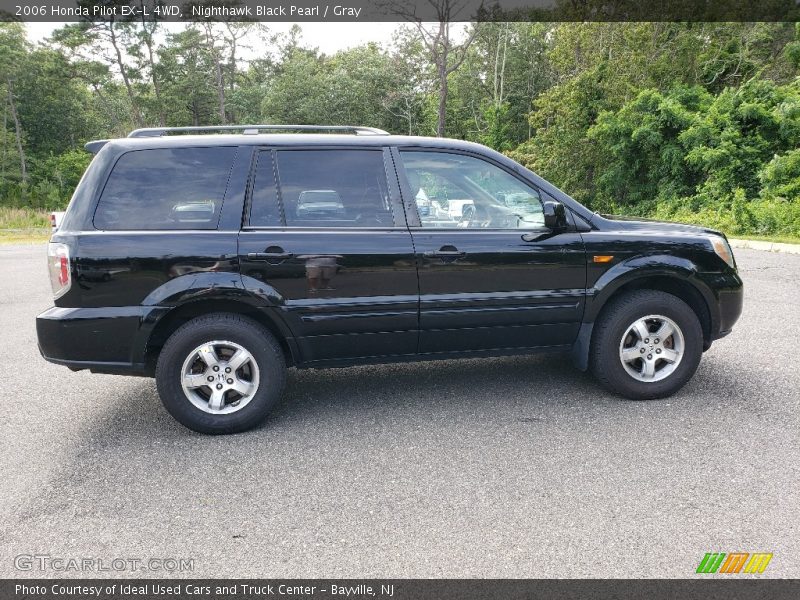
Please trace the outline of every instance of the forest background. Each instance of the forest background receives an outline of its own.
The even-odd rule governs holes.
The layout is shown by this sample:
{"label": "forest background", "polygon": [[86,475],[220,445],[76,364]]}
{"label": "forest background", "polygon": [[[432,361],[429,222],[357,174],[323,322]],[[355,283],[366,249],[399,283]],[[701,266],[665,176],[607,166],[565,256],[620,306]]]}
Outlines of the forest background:
{"label": "forest background", "polygon": [[260,23],[193,23],[167,29],[159,23],[104,22],[67,24],[34,43],[22,23],[0,23],[0,230],[46,226],[46,211],[64,209],[91,156],[82,147],[88,140],[123,136],[136,127],[265,123],[367,125],[399,134],[444,136],[480,142],[511,156],[598,212],[690,222],[718,228],[730,235],[788,240],[800,239],[800,26],[790,23],[474,23],[456,28],[444,23],[398,24],[391,39],[324,54],[296,27],[279,35]]}

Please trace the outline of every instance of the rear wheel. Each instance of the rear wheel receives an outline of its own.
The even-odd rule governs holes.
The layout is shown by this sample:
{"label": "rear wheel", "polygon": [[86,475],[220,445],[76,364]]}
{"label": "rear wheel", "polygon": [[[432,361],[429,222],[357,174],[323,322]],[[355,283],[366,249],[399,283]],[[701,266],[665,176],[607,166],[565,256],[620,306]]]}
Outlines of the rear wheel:
{"label": "rear wheel", "polygon": [[261,423],[279,399],[285,383],[285,361],[280,346],[270,332],[253,320],[237,314],[216,313],[195,319],[181,326],[167,341],[159,356],[156,372],[158,391],[165,408],[174,418],[187,427],[201,433],[224,434],[244,431]]}
{"label": "rear wheel", "polygon": [[594,331],[591,352],[592,371],[602,385],[611,391],[631,399],[642,400],[666,397],[678,391],[694,375],[702,354],[703,336],[699,320],[693,310],[682,300],[670,294],[654,290],[636,290],[613,300],[600,317]]}

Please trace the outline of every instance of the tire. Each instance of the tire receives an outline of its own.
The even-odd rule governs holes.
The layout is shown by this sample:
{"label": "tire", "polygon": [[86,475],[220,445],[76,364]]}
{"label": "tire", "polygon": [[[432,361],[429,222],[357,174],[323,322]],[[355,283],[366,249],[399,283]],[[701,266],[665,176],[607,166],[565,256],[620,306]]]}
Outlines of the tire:
{"label": "tire", "polygon": [[[673,394],[683,387],[694,374],[701,358],[703,345],[703,333],[698,317],[692,309],[678,297],[657,290],[637,290],[625,294],[611,301],[596,323],[592,339],[590,360],[593,374],[607,390],[633,400],[645,400],[663,398]],[[671,326],[674,332],[662,339],[655,334],[668,332]]]}
{"label": "tire", "polygon": [[244,316],[228,313],[213,313],[189,321],[176,330],[168,339],[159,356],[156,369],[157,388],[164,407],[178,422],[195,431],[208,434],[230,434],[248,430],[262,423],[279,400],[286,381],[286,364],[282,349],[272,334],[256,321]]}

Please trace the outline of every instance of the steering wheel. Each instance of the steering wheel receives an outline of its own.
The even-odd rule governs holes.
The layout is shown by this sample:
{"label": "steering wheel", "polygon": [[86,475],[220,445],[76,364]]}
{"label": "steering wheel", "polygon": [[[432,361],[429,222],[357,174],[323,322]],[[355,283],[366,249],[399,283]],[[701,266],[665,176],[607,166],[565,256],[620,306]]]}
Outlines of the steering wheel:
{"label": "steering wheel", "polygon": [[462,227],[468,228],[475,217],[476,210],[474,204],[465,204],[462,209],[462,213],[460,222],[464,224]]}

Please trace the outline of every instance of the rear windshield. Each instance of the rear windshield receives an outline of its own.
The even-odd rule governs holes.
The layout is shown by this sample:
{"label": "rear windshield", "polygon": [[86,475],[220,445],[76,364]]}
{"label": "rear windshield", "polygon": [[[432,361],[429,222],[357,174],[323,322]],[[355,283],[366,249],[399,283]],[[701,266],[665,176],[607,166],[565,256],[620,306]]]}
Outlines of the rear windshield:
{"label": "rear windshield", "polygon": [[94,217],[94,226],[103,230],[148,230],[213,229],[217,227],[222,203],[236,151],[236,147],[209,147],[205,148],[174,148],[131,151],[121,156],[115,165],[102,193]]}

